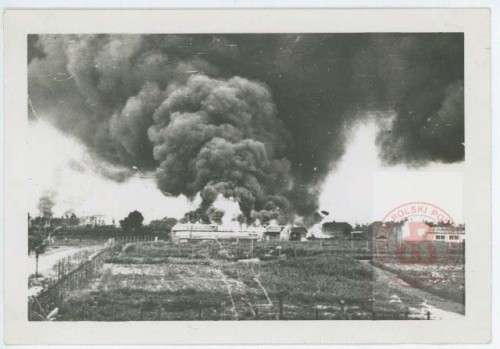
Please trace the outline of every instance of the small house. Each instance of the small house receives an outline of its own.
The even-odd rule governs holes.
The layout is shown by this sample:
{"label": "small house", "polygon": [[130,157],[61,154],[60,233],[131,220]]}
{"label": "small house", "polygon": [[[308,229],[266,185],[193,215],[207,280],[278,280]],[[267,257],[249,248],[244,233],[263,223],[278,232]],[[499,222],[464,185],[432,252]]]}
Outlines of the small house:
{"label": "small house", "polygon": [[352,231],[350,234],[350,238],[353,239],[364,239],[365,235],[364,231],[357,230],[359,231]]}
{"label": "small house", "polygon": [[335,222],[327,222],[323,224],[323,234],[328,236],[337,238],[340,237],[348,237],[353,230],[353,228],[349,223],[345,222],[337,222],[333,221]]}

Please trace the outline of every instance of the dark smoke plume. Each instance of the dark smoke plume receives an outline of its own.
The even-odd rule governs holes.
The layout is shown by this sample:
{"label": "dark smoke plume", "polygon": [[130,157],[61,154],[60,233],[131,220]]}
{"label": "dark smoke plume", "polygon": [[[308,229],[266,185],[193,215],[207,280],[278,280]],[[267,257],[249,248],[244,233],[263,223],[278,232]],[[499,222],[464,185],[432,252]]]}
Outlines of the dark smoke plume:
{"label": "dark smoke plume", "polygon": [[[372,44],[378,57],[387,57],[389,65],[392,69],[384,69],[386,91],[383,97],[392,103],[395,116],[390,128],[380,132],[377,142],[380,147],[380,156],[388,164],[405,163],[414,166],[423,165],[430,161],[450,163],[464,160],[464,87],[463,34],[440,35],[432,34],[420,34],[416,36],[399,36],[396,41],[378,39]],[[380,61],[377,66],[383,66]]]}
{"label": "dark smoke plume", "polygon": [[226,81],[200,76],[192,76],[185,84],[175,89],[157,109],[153,116],[155,123],[149,130],[149,137],[154,146],[153,153],[163,174],[159,180],[159,185],[162,189],[175,195],[182,194],[193,196],[200,191],[203,201],[202,206],[209,208],[219,194],[237,199],[245,216],[250,217],[252,211],[270,210],[286,214],[292,212],[292,208],[286,196],[293,190],[293,179],[290,173],[290,163],[285,157],[291,137],[277,117],[275,106],[268,88],[264,85],[237,77]]}
{"label": "dark smoke plume", "polygon": [[237,35],[51,35],[29,36],[29,96],[38,116],[47,119],[60,129],[80,139],[95,155],[109,163],[143,171],[157,171],[161,191],[192,197],[200,192],[203,200],[201,211],[206,212],[219,193],[237,198],[245,215],[254,218],[287,220],[295,214],[309,215],[317,209],[317,194],[324,178],[343,154],[350,127],[367,116],[384,118],[388,126],[381,129],[377,139],[382,160],[388,164],[422,165],[430,161],[447,162],[462,161],[464,157],[463,72],[463,34],[443,33],[439,34],[267,34]]}
{"label": "dark smoke plume", "polygon": [[54,198],[55,200],[55,193],[53,192],[45,192],[40,198],[37,206],[39,210],[41,216],[45,218],[52,218],[53,214],[52,210],[55,205]]}

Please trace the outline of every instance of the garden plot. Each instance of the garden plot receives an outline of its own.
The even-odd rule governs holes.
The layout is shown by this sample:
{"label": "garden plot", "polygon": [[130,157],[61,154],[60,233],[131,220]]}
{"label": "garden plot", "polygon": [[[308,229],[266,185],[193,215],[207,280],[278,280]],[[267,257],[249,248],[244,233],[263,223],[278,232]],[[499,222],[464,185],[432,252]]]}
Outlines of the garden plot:
{"label": "garden plot", "polygon": [[[89,289],[76,292],[66,299],[62,307],[60,320],[130,321],[135,320],[254,320],[373,319],[373,312],[384,312],[385,317],[395,319],[408,318],[422,318],[425,314],[425,299],[433,295],[411,286],[398,278],[398,283],[387,283],[387,279],[394,280],[394,275],[387,271],[382,272],[367,261],[356,260],[362,250],[333,243],[313,242],[284,244],[279,255],[261,260],[256,258],[239,261],[233,257],[247,255],[248,246],[242,245],[192,244],[180,246],[162,242],[143,242],[124,246],[107,260],[100,275]],[[276,244],[262,243],[254,246],[253,255],[268,256],[272,250],[276,251]],[[441,307],[438,296],[429,301],[430,306]]]}

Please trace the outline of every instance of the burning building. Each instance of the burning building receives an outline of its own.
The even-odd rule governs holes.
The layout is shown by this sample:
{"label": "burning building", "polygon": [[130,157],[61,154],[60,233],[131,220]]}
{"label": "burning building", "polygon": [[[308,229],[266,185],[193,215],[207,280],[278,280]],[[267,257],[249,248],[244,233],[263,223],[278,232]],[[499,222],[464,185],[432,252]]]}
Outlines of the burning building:
{"label": "burning building", "polygon": [[330,239],[335,238],[348,237],[353,230],[352,226],[346,222],[342,222],[328,221],[329,212],[325,211],[318,211],[317,213],[321,220],[320,222],[315,224],[311,227],[307,233],[306,238],[321,239]]}
{"label": "burning building", "polygon": [[306,237],[308,232],[307,230],[308,229],[303,226],[296,226],[291,228],[290,236],[290,240],[293,241],[301,241]]}
{"label": "burning building", "polygon": [[264,238],[266,241],[279,240],[289,240],[290,238],[291,230],[291,226],[287,225],[271,225],[266,228],[266,229],[264,233]]}

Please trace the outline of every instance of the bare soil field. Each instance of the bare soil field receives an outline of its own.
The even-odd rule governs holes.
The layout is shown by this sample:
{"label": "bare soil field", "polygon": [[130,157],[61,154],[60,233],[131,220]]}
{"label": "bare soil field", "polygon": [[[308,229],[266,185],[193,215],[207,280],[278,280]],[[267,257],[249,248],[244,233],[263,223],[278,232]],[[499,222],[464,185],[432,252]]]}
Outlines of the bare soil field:
{"label": "bare soil field", "polygon": [[[426,307],[427,293],[401,291],[401,286],[384,281],[384,276],[368,262],[357,259],[364,259],[371,254],[370,247],[363,241],[269,242],[252,245],[248,244],[212,243],[173,245],[162,241],[127,244],[107,260],[100,275],[88,289],[74,292],[62,303],[59,320],[67,321],[198,320],[255,320],[372,319],[375,312],[392,319],[412,318],[425,319],[425,310],[440,306],[438,301]],[[459,307],[446,310],[460,312]]]}

